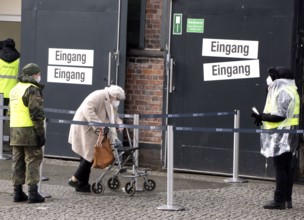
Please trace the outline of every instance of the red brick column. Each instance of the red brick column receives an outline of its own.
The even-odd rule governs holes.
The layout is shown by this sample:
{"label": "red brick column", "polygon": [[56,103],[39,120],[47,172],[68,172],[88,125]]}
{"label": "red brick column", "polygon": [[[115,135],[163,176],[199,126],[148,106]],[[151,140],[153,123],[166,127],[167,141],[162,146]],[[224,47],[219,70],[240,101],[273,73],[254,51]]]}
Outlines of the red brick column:
{"label": "red brick column", "polygon": [[162,8],[162,0],[146,0],[146,15],[145,36],[145,46],[146,48],[155,49],[159,49],[160,47],[160,34],[161,28]]}
{"label": "red brick column", "polygon": [[[160,51],[162,10],[162,0],[146,0],[145,37],[145,50],[137,50],[130,52],[130,47],[126,65],[126,76],[125,89],[126,93],[125,108],[125,114],[162,114],[164,86],[164,62],[163,53]],[[142,148],[139,152],[139,161],[142,166],[159,169],[162,165],[161,151],[162,139],[162,131],[139,129],[139,144]],[[163,123],[161,118],[152,118],[150,119],[140,119],[140,125],[159,126]],[[133,123],[133,121],[126,120],[127,123]]]}
{"label": "red brick column", "polygon": [[[163,86],[164,82],[163,69],[163,58],[132,57],[129,57],[127,61],[126,88],[125,86],[126,93],[125,112],[129,114],[162,114],[163,96]],[[140,135],[140,142],[159,144],[161,143],[161,131],[145,130],[140,130],[139,137]],[[161,126],[161,119],[152,118],[150,119],[141,119],[140,122],[141,125],[157,126]]]}

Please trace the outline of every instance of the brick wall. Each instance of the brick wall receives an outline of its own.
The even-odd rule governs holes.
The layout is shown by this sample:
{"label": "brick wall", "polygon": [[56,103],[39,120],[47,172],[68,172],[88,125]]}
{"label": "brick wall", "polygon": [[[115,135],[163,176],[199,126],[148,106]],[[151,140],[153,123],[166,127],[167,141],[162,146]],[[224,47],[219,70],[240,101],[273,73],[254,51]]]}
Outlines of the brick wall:
{"label": "brick wall", "polygon": [[162,7],[162,0],[146,0],[146,14],[145,35],[145,48],[155,49],[159,49],[160,47],[160,35],[161,27]]}
{"label": "brick wall", "polygon": [[[125,110],[128,114],[162,114],[163,90],[164,79],[163,68],[163,58],[132,57],[127,58],[126,88],[125,86],[126,93]],[[140,141],[147,143],[152,143],[161,144],[161,131],[144,130],[140,130]],[[150,119],[140,119],[140,124],[142,125],[157,126],[161,125],[161,119],[152,118]]]}
{"label": "brick wall", "polygon": [[[127,57],[127,66],[125,90],[126,94],[125,107],[125,113],[130,114],[161,114],[163,105],[163,96],[164,72],[163,58],[143,57]],[[162,131],[155,130],[139,129],[139,145],[141,150],[139,152],[139,162],[141,167],[149,167],[155,169],[161,169],[162,165],[161,153],[162,135]],[[162,123],[160,118],[153,118],[149,119],[140,119],[139,124],[141,125],[156,126],[160,126]],[[133,121],[129,121],[128,124],[133,123]]]}

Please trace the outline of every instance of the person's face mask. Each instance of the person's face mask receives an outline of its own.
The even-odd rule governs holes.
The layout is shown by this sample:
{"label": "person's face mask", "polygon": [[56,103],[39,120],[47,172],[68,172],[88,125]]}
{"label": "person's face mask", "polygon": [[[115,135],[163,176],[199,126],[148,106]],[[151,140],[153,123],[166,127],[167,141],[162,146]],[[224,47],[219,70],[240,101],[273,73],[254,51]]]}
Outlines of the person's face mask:
{"label": "person's face mask", "polygon": [[273,82],[271,77],[269,75],[266,80],[266,82],[268,86]]}
{"label": "person's face mask", "polygon": [[114,108],[118,108],[118,107],[120,103],[120,101],[118,100],[113,100],[112,102],[111,100],[111,104]]}
{"label": "person's face mask", "polygon": [[41,75],[40,75],[36,78],[35,79],[38,84],[41,80]]}

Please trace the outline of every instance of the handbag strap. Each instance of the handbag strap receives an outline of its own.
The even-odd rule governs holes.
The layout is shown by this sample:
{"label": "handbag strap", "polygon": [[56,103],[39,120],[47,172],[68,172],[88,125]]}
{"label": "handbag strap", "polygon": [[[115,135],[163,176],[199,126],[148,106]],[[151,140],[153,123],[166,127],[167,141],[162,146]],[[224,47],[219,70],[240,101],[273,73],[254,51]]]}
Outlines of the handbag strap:
{"label": "handbag strap", "polygon": [[103,143],[104,139],[107,139],[107,133],[105,133],[103,132],[103,128],[100,128],[100,130],[97,141],[97,144],[101,145]]}

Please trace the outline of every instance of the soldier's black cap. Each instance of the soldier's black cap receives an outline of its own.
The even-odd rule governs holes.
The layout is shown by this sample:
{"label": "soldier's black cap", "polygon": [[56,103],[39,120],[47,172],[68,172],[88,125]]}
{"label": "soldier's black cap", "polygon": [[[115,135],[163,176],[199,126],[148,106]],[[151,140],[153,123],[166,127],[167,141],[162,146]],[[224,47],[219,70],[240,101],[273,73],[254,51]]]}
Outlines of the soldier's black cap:
{"label": "soldier's black cap", "polygon": [[30,63],[26,65],[25,65],[22,70],[22,73],[25,75],[31,76],[37,74],[41,72],[41,71],[38,65],[34,63]]}

